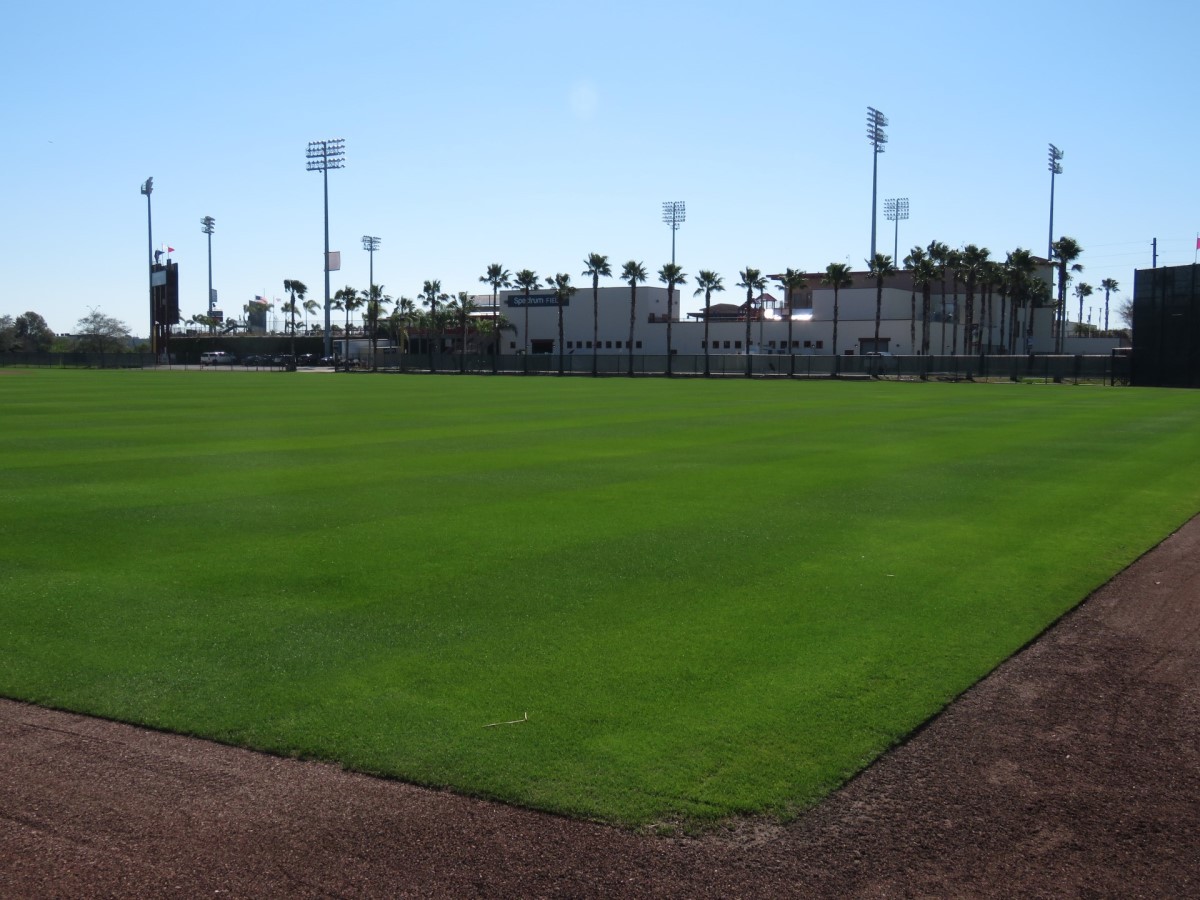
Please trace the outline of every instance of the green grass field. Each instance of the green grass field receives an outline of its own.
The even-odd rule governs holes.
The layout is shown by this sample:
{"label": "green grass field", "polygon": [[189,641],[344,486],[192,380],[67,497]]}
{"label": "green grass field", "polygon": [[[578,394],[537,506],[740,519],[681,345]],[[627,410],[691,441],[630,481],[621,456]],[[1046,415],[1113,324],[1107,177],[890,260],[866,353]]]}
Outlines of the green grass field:
{"label": "green grass field", "polygon": [[0,694],[282,753],[338,761],[349,767],[559,812],[636,825],[760,812],[786,818],[857,772],[1200,508],[1200,393],[1090,387],[328,375],[222,372],[2,371],[0,386]]}

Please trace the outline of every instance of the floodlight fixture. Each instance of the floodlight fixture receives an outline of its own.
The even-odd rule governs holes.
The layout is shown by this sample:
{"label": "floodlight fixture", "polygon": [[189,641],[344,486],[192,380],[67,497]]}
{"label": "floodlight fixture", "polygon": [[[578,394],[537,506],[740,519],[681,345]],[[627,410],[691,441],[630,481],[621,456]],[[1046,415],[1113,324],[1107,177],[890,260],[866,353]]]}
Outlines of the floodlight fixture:
{"label": "floodlight fixture", "polygon": [[897,259],[898,251],[898,222],[909,219],[909,198],[895,198],[893,199],[885,199],[884,206],[885,219],[895,222],[893,262]]}
{"label": "floodlight fixture", "polygon": [[671,263],[675,264],[675,233],[686,219],[686,208],[685,201],[664,201],[662,205],[662,221],[672,229],[672,246]]}
{"label": "floodlight fixture", "polygon": [[[362,240],[363,248],[368,251],[370,260],[369,267],[370,288],[368,296],[368,300],[373,300],[375,296],[375,285],[373,271],[373,258],[374,252],[380,247],[380,238],[376,236],[363,235]],[[347,361],[349,356],[348,345],[347,346]]]}

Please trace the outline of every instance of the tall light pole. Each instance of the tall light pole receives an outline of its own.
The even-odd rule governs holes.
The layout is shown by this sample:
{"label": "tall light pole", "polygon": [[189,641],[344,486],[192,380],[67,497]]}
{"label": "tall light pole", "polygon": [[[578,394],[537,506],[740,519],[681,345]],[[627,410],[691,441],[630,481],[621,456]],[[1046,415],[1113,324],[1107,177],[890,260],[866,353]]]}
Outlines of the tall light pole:
{"label": "tall light pole", "polygon": [[898,222],[909,218],[909,198],[899,198],[897,199],[885,199],[885,219],[895,222],[893,262],[898,259]]}
{"label": "tall light pole", "polygon": [[323,177],[324,197],[324,355],[332,356],[332,350],[330,312],[331,308],[330,281],[328,171],[344,167],[344,139],[334,139],[309,142],[307,149],[307,171],[321,171]]}
{"label": "tall light pole", "polygon": [[[370,260],[369,265],[369,281],[368,304],[374,301],[375,297],[374,287],[373,264],[373,253],[379,248],[380,238],[376,236],[372,236],[364,235],[362,238],[363,248],[368,251]],[[348,334],[347,337],[347,350],[346,357],[348,363],[349,357],[349,351]],[[374,365],[374,359],[372,359],[372,365]],[[349,371],[349,365],[347,365],[347,371]]]}
{"label": "tall light pole", "polygon": [[1055,184],[1055,176],[1063,172],[1061,161],[1064,155],[1062,151],[1051,143],[1049,147],[1048,166],[1051,176],[1049,231],[1047,259],[1051,259],[1053,255],[1054,190]]}
{"label": "tall light pole", "polygon": [[[212,286],[212,236],[214,232],[215,220],[212,216],[206,216],[201,219],[202,228],[202,232],[207,235],[208,251],[208,314],[211,319],[215,306],[215,299]],[[210,325],[210,328],[216,327]]]}
{"label": "tall light pole", "polygon": [[877,196],[877,173],[878,155],[882,153],[888,140],[887,136],[883,129],[889,124],[885,115],[872,107],[868,107],[867,126],[867,137],[873,148],[873,175],[872,198],[871,239],[870,259],[874,259],[876,252]]}
{"label": "tall light pole", "polygon": [[153,267],[154,258],[153,253],[151,203],[151,196],[153,188],[153,177],[148,177],[141,187],[140,191],[147,199],[148,243],[148,277],[151,327],[151,349],[157,361],[157,321],[154,300]]}
{"label": "tall light pole", "polygon": [[[663,215],[663,222],[671,228],[672,240],[671,263],[675,265],[675,234],[686,219],[686,209],[684,201],[667,201],[662,203]],[[667,314],[668,318],[673,320],[674,316],[673,291],[672,295],[668,297],[668,307]]]}

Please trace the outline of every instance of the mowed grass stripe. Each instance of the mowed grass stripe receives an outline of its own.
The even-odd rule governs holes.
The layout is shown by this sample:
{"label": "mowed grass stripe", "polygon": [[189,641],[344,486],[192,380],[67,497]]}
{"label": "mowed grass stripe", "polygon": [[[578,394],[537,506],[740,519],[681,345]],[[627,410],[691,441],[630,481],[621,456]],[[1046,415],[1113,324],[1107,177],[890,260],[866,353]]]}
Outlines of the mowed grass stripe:
{"label": "mowed grass stripe", "polygon": [[[927,718],[1078,600],[1200,508],[1198,399],[1191,393],[1053,387],[299,375],[230,373],[36,371],[0,379],[2,506],[0,513],[0,693],[285,753],[337,760],[351,767],[567,813],[632,824],[760,811],[786,816],[819,797]],[[529,711],[528,724],[483,729]]]}

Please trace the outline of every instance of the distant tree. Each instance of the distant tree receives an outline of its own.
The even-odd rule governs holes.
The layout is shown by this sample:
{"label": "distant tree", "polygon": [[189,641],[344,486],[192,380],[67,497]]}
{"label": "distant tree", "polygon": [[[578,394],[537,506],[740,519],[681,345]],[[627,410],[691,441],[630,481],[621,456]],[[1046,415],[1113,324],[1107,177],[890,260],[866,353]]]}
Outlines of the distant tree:
{"label": "distant tree", "polygon": [[360,307],[362,303],[358,290],[348,285],[335,293],[334,297],[338,302],[337,308],[345,311],[345,328],[344,332],[345,342],[345,371],[350,372],[350,339],[351,335],[350,322],[352,312]]}
{"label": "distant tree", "polygon": [[570,282],[570,276],[566,273],[559,273],[552,277],[547,277],[546,282],[554,291],[557,309],[558,341],[558,368],[560,377],[564,374],[564,308],[569,302],[570,298],[577,290]]}
{"label": "distant tree", "polygon": [[788,352],[790,357],[789,376],[795,376],[795,358],[793,336],[793,296],[796,291],[807,287],[807,275],[801,271],[788,268],[783,275],[776,277],[776,281],[785,293],[785,303],[788,319],[787,342]]}
{"label": "distant tree", "polygon": [[0,315],[0,353],[8,352],[13,349],[16,338],[15,321],[11,315]]}
{"label": "distant tree", "polygon": [[970,353],[974,322],[974,304],[975,292],[989,260],[990,250],[969,243],[963,249],[960,256],[960,275],[966,289],[963,348],[964,353]]}
{"label": "distant tree", "polygon": [[116,353],[127,351],[131,330],[124,322],[103,313],[97,308],[92,308],[88,314],[78,320],[75,327],[77,338],[76,348],[87,352]]}
{"label": "distant tree", "polygon": [[631,298],[629,339],[627,343],[628,361],[628,376],[633,378],[634,372],[633,353],[636,318],[636,289],[638,283],[643,283],[647,280],[648,275],[643,263],[633,260],[629,260],[624,264],[620,278],[629,284]]}
{"label": "distant tree", "polygon": [[1119,290],[1119,283],[1114,279],[1109,277],[1102,280],[1100,285],[1105,293],[1104,322],[1103,327],[1104,331],[1109,331],[1109,315],[1110,293]]}
{"label": "distant tree", "polygon": [[874,347],[876,352],[879,348],[879,337],[881,318],[882,295],[883,285],[886,277],[897,271],[891,256],[877,252],[872,258],[866,261],[868,268],[868,275],[874,278],[876,282],[877,296],[875,318]]}
{"label": "distant tree", "polygon": [[320,305],[316,300],[308,299],[304,301],[303,306],[305,314],[305,328],[306,334],[310,333],[310,328],[308,324],[308,316],[311,314],[316,314],[320,309]]}
{"label": "distant tree", "polygon": [[1093,294],[1094,290],[1092,286],[1085,282],[1080,282],[1075,286],[1074,291],[1079,303],[1076,333],[1081,331],[1083,324],[1083,312],[1084,300]]}
{"label": "distant tree", "polygon": [[32,311],[28,311],[16,317],[13,324],[13,339],[14,349],[26,352],[44,352],[49,350],[53,344],[55,335],[41,315]]}
{"label": "distant tree", "polygon": [[1118,303],[1117,310],[1117,316],[1124,322],[1127,327],[1132,328],[1134,320],[1134,309],[1132,299],[1127,299]]}
{"label": "distant tree", "polygon": [[754,292],[765,290],[766,280],[759,269],[748,267],[738,273],[741,279],[738,283],[739,287],[745,288],[747,292],[745,322],[746,378],[752,377],[753,371],[753,358],[750,352],[751,342],[751,324],[754,305]]}
{"label": "distant tree", "polygon": [[433,343],[429,336],[429,331],[435,331],[438,335],[438,343],[441,344],[441,327],[442,319],[439,315],[439,303],[443,303],[449,299],[448,295],[442,292],[440,280],[428,280],[423,283],[422,291],[418,296],[418,300],[429,310],[429,315],[426,319],[427,325],[426,329],[430,372],[434,372],[436,368]]}
{"label": "distant tree", "polygon": [[687,283],[687,277],[680,265],[673,263],[666,263],[658,271],[659,281],[668,285],[667,336],[667,352],[666,375],[672,377],[672,355],[673,349],[672,340],[673,300],[676,285]]}
{"label": "distant tree", "polygon": [[522,353],[525,358],[523,364],[526,372],[528,365],[527,359],[529,351],[529,311],[530,299],[532,290],[538,287],[540,283],[537,273],[529,269],[522,269],[515,274],[514,279],[515,286],[523,291],[524,301],[523,349]]}
{"label": "distant tree", "polygon": [[590,253],[584,262],[586,267],[582,275],[592,277],[593,301],[593,312],[592,373],[593,377],[598,376],[598,283],[600,277],[612,277],[611,265],[607,256],[596,253]]}
{"label": "distant tree", "polygon": [[832,344],[832,351],[834,358],[834,374],[837,374],[839,361],[838,352],[839,295],[840,288],[852,286],[852,276],[849,264],[835,262],[828,265],[821,279],[822,284],[833,288],[834,294],[834,306]]}
{"label": "distant tree", "polygon": [[696,283],[697,287],[693,296],[703,294],[705,307],[703,344],[705,356],[705,366],[704,373],[705,377],[711,377],[710,363],[709,317],[710,313],[710,302],[712,293],[725,291],[722,277],[714,271],[708,270],[700,270]]}
{"label": "distant tree", "polygon": [[1075,262],[1083,252],[1082,248],[1075,239],[1064,236],[1051,244],[1053,259],[1057,268],[1058,280],[1057,335],[1055,349],[1058,353],[1062,353],[1066,319],[1066,298],[1067,286],[1071,279],[1071,273],[1082,272],[1083,266]]}
{"label": "distant tree", "polygon": [[[912,283],[910,302],[911,309],[910,322],[910,345],[913,353],[928,353],[929,329],[930,293],[932,280],[932,266],[923,247],[914,246],[904,260],[904,267],[911,273]],[[920,288],[922,295],[922,337],[920,347],[918,348],[915,331],[916,313],[916,293]]]}
{"label": "distant tree", "polygon": [[465,291],[460,291],[455,298],[451,300],[447,310],[460,328],[461,334],[460,365],[460,374],[465,374],[465,358],[468,340],[468,331],[472,316],[478,307],[469,293]]}
{"label": "distant tree", "polygon": [[493,263],[488,265],[486,273],[479,278],[480,282],[489,284],[493,290],[492,333],[494,338],[493,349],[493,373],[497,372],[498,358],[500,353],[499,340],[500,330],[499,321],[498,290],[511,286],[511,273],[498,263]]}
{"label": "distant tree", "polygon": [[363,321],[370,344],[371,351],[370,365],[373,372],[377,367],[377,347],[379,327],[382,316],[384,305],[392,299],[383,292],[384,286],[380,284],[376,284],[360,293],[360,303],[364,311]]}

